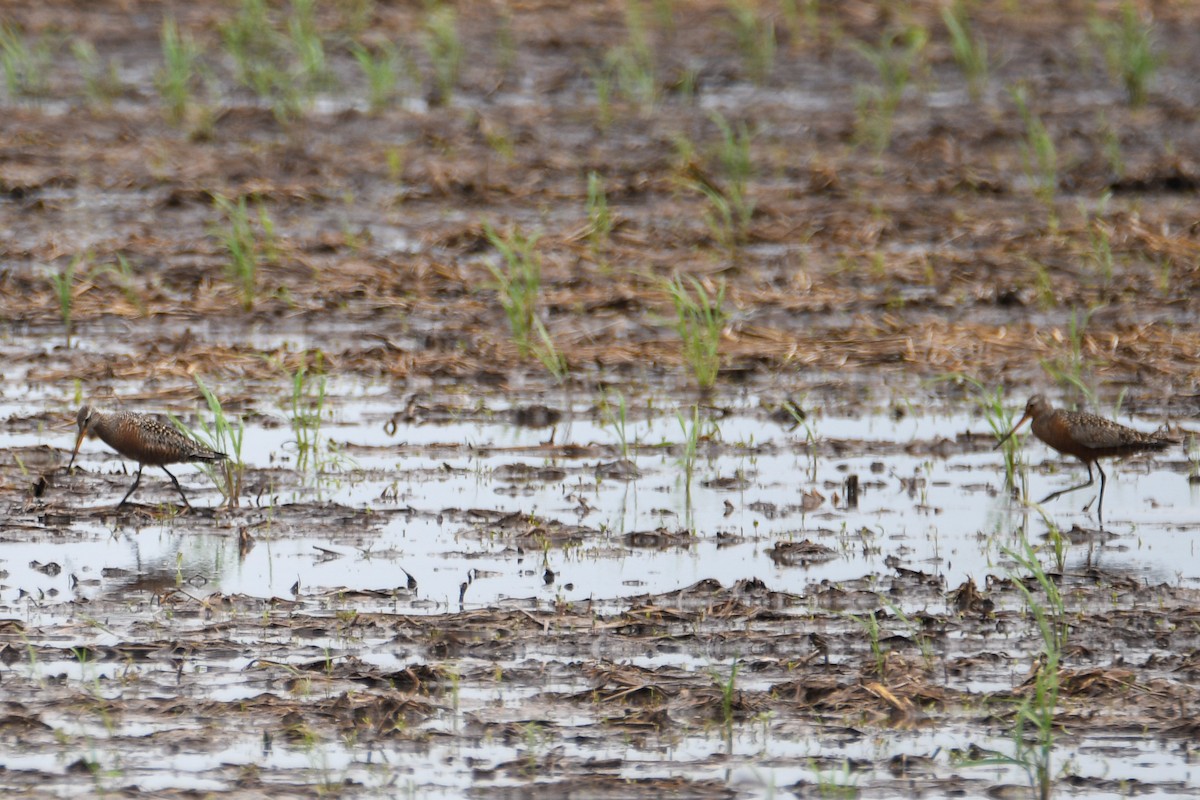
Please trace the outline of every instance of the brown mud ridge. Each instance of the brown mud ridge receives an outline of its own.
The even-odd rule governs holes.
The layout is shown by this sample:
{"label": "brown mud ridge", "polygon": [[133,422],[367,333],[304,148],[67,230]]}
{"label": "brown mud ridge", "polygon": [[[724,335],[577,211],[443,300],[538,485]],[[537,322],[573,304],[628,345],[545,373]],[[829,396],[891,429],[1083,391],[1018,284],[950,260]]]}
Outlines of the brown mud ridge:
{"label": "brown mud ridge", "polygon": [[[238,510],[172,518],[145,498],[120,515],[86,505],[127,488],[128,476],[61,477],[65,446],[28,445],[49,431],[67,441],[68,419],[88,395],[147,411],[194,408],[200,377],[236,416],[269,431],[300,367],[327,376],[334,410],[371,391],[395,402],[380,427],[488,416],[487,407],[549,404],[562,386],[577,398],[609,389],[695,400],[666,281],[682,273],[726,300],[715,398],[801,396],[857,413],[904,392],[922,402],[969,403],[969,383],[923,383],[947,375],[1061,395],[1082,388],[1178,419],[1200,411],[1199,6],[1185,2],[1133,4],[1154,26],[1160,61],[1145,104],[1135,108],[1106,61],[1101,30],[1122,18],[1115,3],[971,3],[973,29],[986,37],[992,72],[972,99],[936,2],[761,3],[778,45],[762,74],[739,36],[737,3],[453,3],[465,58],[452,91],[435,87],[437,19],[427,3],[322,3],[313,20],[329,66],[312,96],[249,89],[227,49],[242,3],[173,4],[180,30],[200,48],[189,102],[172,121],[162,103],[161,2],[6,2],[0,19],[43,63],[9,79],[0,108],[0,432],[21,439],[0,460],[1,547],[67,541],[112,524],[114,547],[131,527],[225,536]],[[83,577],[89,591],[66,599],[6,585],[0,632],[0,788],[29,796],[218,797],[414,796],[559,797],[940,796],[1022,796],[1029,783],[1021,770],[978,763],[1011,750],[1018,709],[1047,671],[1035,612],[1004,562],[976,588],[910,569],[776,592],[759,582],[701,584],[600,605],[520,599],[456,610],[419,606],[421,576],[397,577],[395,591],[296,591],[290,599],[224,595],[166,567]],[[1064,596],[1066,643],[1057,678],[1055,791],[1083,796],[1196,793],[1183,768],[1157,778],[1146,763],[1187,764],[1195,732],[1198,594],[1116,574],[1112,567],[1048,572]],[[541,282],[536,315],[565,364],[561,382],[514,342],[491,268],[503,263],[486,230],[538,235]],[[334,539],[368,549],[377,521],[367,509],[314,500],[278,505],[274,536]],[[600,538],[599,529],[481,509],[473,540],[565,549]],[[247,284],[228,276],[230,220],[216,199],[246,200],[258,267]],[[384,108],[372,111],[352,43],[378,56],[395,43],[399,81]],[[863,45],[897,69],[921,30],[928,34],[887,128],[880,75]],[[269,3],[261,48],[300,81],[286,3]],[[299,482],[274,452],[249,475],[248,498]],[[770,542],[774,562],[799,567],[833,557],[825,542]],[[588,173],[601,176],[612,225],[604,236],[588,213]],[[883,461],[909,445],[817,441],[818,454],[879,449]],[[687,535],[656,530],[625,545],[687,550]],[[580,478],[570,468],[508,465],[546,483]],[[988,447],[972,439],[928,445],[931,458]],[[638,94],[630,71],[649,52],[651,97]],[[729,143],[747,139],[751,172],[740,178]],[[1039,163],[1036,121],[1054,143],[1054,163]],[[166,479],[149,468],[140,491],[156,498]],[[70,55],[76,41],[92,43],[98,62]],[[613,481],[634,477],[608,452]],[[436,406],[421,393],[469,400]]]}

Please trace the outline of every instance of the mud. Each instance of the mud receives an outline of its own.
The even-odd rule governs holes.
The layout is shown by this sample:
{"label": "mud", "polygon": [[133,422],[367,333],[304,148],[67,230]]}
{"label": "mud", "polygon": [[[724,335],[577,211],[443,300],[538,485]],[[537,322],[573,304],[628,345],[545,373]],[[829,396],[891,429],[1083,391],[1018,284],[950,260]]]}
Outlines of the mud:
{"label": "mud", "polygon": [[[732,4],[698,1],[637,5],[654,57],[654,100],[638,99],[608,66],[639,23],[624,4],[455,3],[465,58],[453,92],[437,87],[424,5],[323,3],[315,15],[330,71],[309,97],[252,92],[225,48],[236,3],[174,6],[205,67],[180,118],[169,120],[161,98],[161,3],[8,3],[0,18],[49,55],[36,86],[9,82],[0,111],[0,735],[0,787],[16,796],[241,797],[509,797],[1034,796],[1014,730],[1047,673],[1046,588],[1022,559],[1031,553],[1062,597],[1048,792],[1075,797],[1192,796],[1200,572],[1196,567],[1200,244],[1195,211],[1200,14],[1189,3],[1140,4],[1161,57],[1145,106],[1132,108],[1095,32],[1121,12],[1114,3],[972,4],[973,24],[986,37],[992,70],[977,99],[968,92],[937,3],[761,4],[779,45],[764,77],[740,47]],[[116,509],[137,467],[91,441],[67,475],[75,409],[85,399],[212,425],[200,380],[244,430],[236,502],[193,467],[177,471],[196,510],[186,514],[165,474],[148,467],[132,503]],[[983,409],[993,390],[1016,412],[1032,391],[1180,437],[1181,447],[1109,467],[1103,531],[1085,489],[1040,508],[1019,501],[1078,483],[1083,469],[1027,438],[1010,482]],[[536,312],[565,367],[558,376],[514,341],[491,268],[503,265],[487,229],[537,236],[542,281]],[[701,393],[683,352],[667,280],[680,273],[725,299],[716,387]],[[887,145],[871,144],[881,116],[862,112],[880,75],[859,46],[923,27],[931,36],[898,102]],[[261,262],[248,288],[231,278],[220,198],[245,198]],[[372,109],[351,45],[399,47],[398,83],[384,108]],[[1019,85],[1056,147],[1052,197],[1040,192],[1034,143],[1011,90]],[[743,185],[722,155],[722,124],[745,124],[752,170]],[[270,46],[299,79],[285,5],[269,5]],[[588,173],[602,176],[613,230],[600,237],[588,210]],[[723,227],[720,208],[752,199],[743,228]],[[102,72],[71,55],[76,41],[94,45]],[[95,80],[111,63],[116,84],[102,93]]]}

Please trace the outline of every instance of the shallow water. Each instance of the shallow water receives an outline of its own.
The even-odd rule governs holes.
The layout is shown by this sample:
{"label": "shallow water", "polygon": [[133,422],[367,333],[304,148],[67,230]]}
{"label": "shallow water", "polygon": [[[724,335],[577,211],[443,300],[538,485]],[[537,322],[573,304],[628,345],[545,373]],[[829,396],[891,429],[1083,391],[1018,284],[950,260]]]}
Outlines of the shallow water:
{"label": "shallow water", "polygon": [[[519,427],[504,421],[381,425],[394,406],[370,400],[351,400],[323,428],[319,468],[244,499],[245,512],[198,526],[168,521],[72,525],[70,535],[6,545],[4,600],[53,591],[57,602],[72,600],[71,577],[97,577],[105,571],[177,573],[205,590],[262,597],[286,596],[297,580],[307,593],[339,588],[388,591],[406,583],[403,569],[417,580],[420,590],[405,604],[414,612],[458,608],[460,586],[471,577],[465,607],[486,607],[505,597],[613,601],[635,593],[659,594],[712,577],[724,585],[757,577],[773,590],[803,592],[806,586],[879,574],[896,564],[940,577],[948,588],[1001,570],[1016,529],[1026,524],[1036,541],[1050,526],[1096,528],[1096,517],[1079,509],[1096,495],[1097,484],[1044,506],[1045,518],[1005,495],[1001,453],[977,445],[944,457],[896,451],[933,452],[939,439],[983,432],[980,420],[958,415],[819,417],[811,448],[805,432],[789,432],[746,409],[718,420],[719,437],[701,445],[689,491],[681,453],[682,427],[668,415],[628,424],[631,459],[641,476],[628,480],[596,477],[596,466],[616,459],[614,430],[580,415],[552,429]],[[1200,521],[1200,487],[1158,460],[1109,466],[1105,530],[1115,536],[1101,546],[1070,547],[1067,565],[1099,564],[1147,583],[1200,584],[1191,529]],[[242,452],[252,476],[296,461],[295,435],[290,427],[247,426]],[[1030,439],[1025,445],[1028,493],[1034,498],[1081,481],[1083,468]],[[96,493],[92,507],[113,505],[129,483],[126,466],[97,440],[85,444],[78,462]],[[287,505],[314,502],[369,515],[361,524],[322,526],[316,531],[294,531]],[[488,521],[508,514],[578,528],[559,543],[532,530],[515,546],[511,534],[490,530]],[[146,469],[136,502],[171,501],[171,486],[159,470]],[[820,559],[772,558],[774,545],[808,540],[831,550]],[[183,483],[198,506],[220,502],[202,474],[183,466]],[[4,436],[0,446],[70,445],[69,437],[47,433]],[[237,558],[236,528],[251,523],[258,545],[243,559]],[[860,476],[859,505],[848,509],[844,501],[846,475]],[[28,566],[32,562],[61,564],[61,574],[51,577]],[[823,455],[820,440],[841,441],[842,456]],[[469,509],[487,509],[491,517],[467,520]],[[110,580],[78,591],[108,591]],[[498,406],[488,413],[501,421],[508,415]],[[660,527],[672,537],[651,536]]]}

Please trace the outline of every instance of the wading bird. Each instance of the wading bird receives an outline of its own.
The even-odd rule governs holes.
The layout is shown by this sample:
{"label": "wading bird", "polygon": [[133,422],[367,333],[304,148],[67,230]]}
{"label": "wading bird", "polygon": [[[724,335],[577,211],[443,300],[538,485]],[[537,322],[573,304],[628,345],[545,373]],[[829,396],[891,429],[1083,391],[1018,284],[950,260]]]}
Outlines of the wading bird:
{"label": "wading bird", "polygon": [[77,413],[78,434],[68,469],[69,472],[85,435],[97,436],[124,457],[138,462],[139,467],[134,482],[117,507],[122,507],[138,486],[144,465],[161,467],[171,479],[183,498],[185,506],[192,508],[176,477],[165,468],[169,464],[203,461],[209,462],[227,459],[226,454],[215,451],[189,438],[169,424],[154,416],[124,411],[104,413],[85,403]]}
{"label": "wading bird", "polygon": [[[1042,499],[1039,503],[1045,503],[1067,493],[1090,486],[1094,483],[1092,469],[1093,463],[1100,475],[1101,486],[1099,494],[1097,517],[1102,526],[1102,507],[1106,476],[1097,459],[1108,457],[1122,457],[1145,451],[1160,451],[1177,441],[1166,437],[1142,432],[1093,414],[1053,408],[1043,396],[1035,395],[1029,399],[1023,415],[1014,428],[997,443],[996,448],[1000,447],[1028,420],[1032,419],[1032,429],[1035,436],[1056,451],[1079,458],[1088,468],[1089,480],[1085,483],[1054,492]],[[1090,501],[1083,509],[1090,508]]]}

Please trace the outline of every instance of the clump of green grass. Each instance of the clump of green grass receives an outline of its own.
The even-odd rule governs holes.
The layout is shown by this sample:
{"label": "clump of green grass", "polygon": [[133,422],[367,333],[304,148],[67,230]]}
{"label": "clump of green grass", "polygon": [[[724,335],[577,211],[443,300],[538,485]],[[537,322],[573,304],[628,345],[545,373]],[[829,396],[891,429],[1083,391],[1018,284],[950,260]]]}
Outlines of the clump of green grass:
{"label": "clump of green grass", "polygon": [[537,338],[531,345],[531,351],[534,356],[547,370],[557,383],[561,383],[565,380],[569,372],[569,366],[565,356],[558,349],[552,337],[540,318],[535,317],[534,326]]}
{"label": "clump of green grass", "polygon": [[495,280],[501,304],[509,321],[513,338],[522,357],[531,355],[531,336],[534,332],[541,281],[541,260],[535,249],[539,234],[525,236],[516,228],[502,235],[485,222],[484,227],[485,237],[501,255],[504,262],[500,265],[487,264]]}
{"label": "clump of green grass", "polygon": [[731,124],[719,113],[714,113],[711,117],[721,136],[715,155],[705,160],[715,161],[714,171],[720,173],[722,181],[710,176],[708,170],[697,166],[696,149],[692,142],[682,135],[676,137],[675,142],[680,170],[679,184],[704,196],[708,202],[703,216],[711,237],[720,247],[733,253],[747,241],[756,205],[749,192],[749,183],[755,172],[751,151],[753,136],[745,123]]}
{"label": "clump of green grass", "polygon": [[980,98],[987,82],[989,68],[986,41],[971,29],[970,10],[964,0],[957,0],[952,5],[942,8],[942,18],[950,36],[953,55],[967,80],[970,95],[975,101]]}
{"label": "clump of green grass", "polygon": [[[1003,386],[998,386],[991,390],[985,389],[980,383],[975,382],[980,395],[976,398],[976,404],[982,411],[992,433],[998,440],[1003,439],[1012,429],[1016,421],[1005,400]],[[1004,441],[1003,450],[1005,469],[1005,486],[1009,489],[1016,488],[1018,474],[1024,483],[1027,476],[1018,446],[1019,433]]]}
{"label": "clump of green grass", "polygon": [[138,293],[135,284],[135,278],[132,266],[125,255],[118,253],[117,258],[117,264],[107,266],[106,271],[113,276],[118,287],[126,298],[128,302],[136,308],[140,314],[144,314],[146,309],[144,301]]}
{"label": "clump of green grass", "polygon": [[1096,394],[1090,383],[1085,378],[1085,373],[1091,369],[1092,362],[1084,351],[1084,340],[1090,319],[1096,308],[1081,313],[1078,309],[1072,310],[1068,323],[1065,352],[1048,359],[1042,359],[1040,363],[1044,371],[1057,382],[1076,391],[1085,398],[1088,404],[1094,407],[1098,406]]}
{"label": "clump of green grass", "polygon": [[240,0],[236,13],[226,22],[218,26],[225,50],[234,62],[236,80],[261,96],[269,93],[274,82],[275,62],[279,56],[279,37],[270,19],[266,0]]}
{"label": "clump of green grass", "polygon": [[20,30],[4,22],[0,27],[0,66],[4,73],[9,98],[45,96],[49,87],[49,73],[54,58],[50,43],[44,38],[39,38],[30,45]]}
{"label": "clump of green grass", "polygon": [[614,227],[614,221],[609,208],[603,180],[599,174],[593,171],[588,174],[586,208],[588,219],[588,240],[593,259],[603,269],[607,269],[607,262],[604,255],[609,245],[611,233]]}
{"label": "clump of green grass", "polygon": [[598,127],[602,130],[607,129],[611,124],[614,117],[612,104],[615,90],[613,73],[606,57],[605,63],[600,66],[589,65],[587,69],[592,81],[596,97],[596,120]]}
{"label": "clump of green grass", "polygon": [[110,59],[102,61],[93,45],[86,40],[77,39],[71,43],[71,51],[77,63],[85,84],[85,95],[92,104],[107,106],[124,92],[124,87],[119,77],[117,61]]}
{"label": "clump of green grass", "polygon": [[873,45],[860,41],[852,43],[852,48],[875,67],[879,81],[877,85],[861,86],[856,90],[857,140],[862,144],[869,144],[877,154],[882,153],[890,143],[894,117],[905,90],[922,64],[928,39],[928,30],[918,26],[908,26],[903,28],[890,28],[883,33],[878,43]]}
{"label": "clump of green grass", "polygon": [[316,0],[291,0],[286,9],[286,16],[277,22],[266,0],[240,0],[235,14],[219,27],[225,51],[233,61],[237,81],[268,103],[279,122],[287,122],[299,115],[317,92],[333,87],[334,79],[328,61],[325,41],[316,22]]}
{"label": "clump of green grass", "polygon": [[1125,174],[1125,163],[1119,131],[1114,128],[1104,112],[1100,111],[1097,116],[1096,127],[1100,132],[1103,142],[1103,151],[1114,181],[1120,180]]}
{"label": "clump of green grass", "polygon": [[328,64],[323,38],[318,28],[316,20],[316,0],[291,0],[288,24],[289,44],[297,64],[297,76],[303,86],[307,96],[311,97],[315,92],[329,88],[332,84],[332,74]]}
{"label": "clump of green grass", "polygon": [[[938,380],[968,385],[972,389],[974,405],[983,415],[993,436],[999,441],[1011,431],[1015,421],[1014,415],[1009,406],[1003,386],[989,387],[971,376],[956,373],[943,376]],[[1003,454],[1005,462],[1005,488],[1010,489],[1015,488],[1018,475],[1024,482],[1026,475],[1025,466],[1022,461],[1018,444],[1021,434],[1017,433],[1003,444]]]}
{"label": "clump of green grass", "polygon": [[1098,278],[1103,289],[1111,288],[1114,274],[1115,260],[1111,244],[1111,228],[1104,218],[1112,196],[1110,191],[1100,197],[1094,212],[1090,212],[1084,203],[1080,202],[1080,209],[1087,230],[1089,249],[1084,253],[1084,258]]}
{"label": "clump of green grass", "polygon": [[852,619],[862,628],[867,637],[875,664],[876,674],[881,678],[886,678],[887,649],[882,645],[881,631],[875,611],[873,610],[863,616],[851,615]]}
{"label": "clump of green grass", "polygon": [[1023,593],[1041,641],[1035,674],[1030,689],[1017,700],[1012,725],[1012,754],[997,756],[972,762],[973,766],[994,765],[1015,766],[1025,771],[1036,797],[1047,800],[1052,796],[1054,772],[1055,722],[1060,685],[1059,674],[1069,632],[1064,601],[1056,583],[1046,572],[1038,560],[1036,551],[1022,533],[1022,550],[1016,551],[1005,548],[1004,553],[1016,561],[1017,567],[1029,573],[1034,580],[1032,590],[1020,576],[1014,575],[1012,583]]}
{"label": "clump of green grass", "polygon": [[1119,22],[1114,22],[1093,14],[1089,20],[1089,27],[1095,40],[1099,43],[1110,71],[1119,78],[1125,88],[1130,105],[1136,108],[1144,105],[1148,97],[1149,85],[1162,59],[1155,46],[1152,24],[1142,19],[1135,4],[1129,0],[1121,3]]}
{"label": "clump of green grass", "polygon": [[1043,310],[1053,308],[1058,304],[1058,299],[1050,273],[1046,265],[1032,258],[1026,256],[1021,259],[1031,270],[1033,279],[1033,286],[1038,305]]}
{"label": "clump of green grass", "polygon": [[339,0],[334,4],[339,14],[340,22],[338,28],[345,37],[350,40],[356,39],[364,33],[373,20],[376,10],[376,0]]}
{"label": "clump of green grass", "polygon": [[774,24],[770,17],[764,14],[756,0],[728,0],[728,9],[732,19],[732,27],[746,70],[757,85],[765,82],[773,69],[776,51],[776,34]]}
{"label": "clump of green grass", "polygon": [[1156,284],[1161,294],[1165,296],[1169,294],[1172,286],[1172,277],[1173,259],[1168,255],[1160,255],[1156,260]]}
{"label": "clump of green grass", "polygon": [[615,93],[635,104],[643,114],[648,114],[658,103],[660,92],[657,79],[656,60],[641,4],[638,0],[631,0],[625,4],[626,42],[609,49],[604,60],[604,65],[599,72],[600,78],[595,78],[598,97],[603,94],[602,107],[607,107],[607,100]]}
{"label": "clump of green grass", "polygon": [[58,302],[60,315],[64,325],[65,345],[69,349],[71,341],[73,314],[73,303],[77,272],[80,265],[90,261],[91,253],[80,253],[70,260],[59,272],[51,274],[49,278]]}
{"label": "clump of green grass", "polygon": [[368,105],[371,113],[377,113],[388,107],[395,97],[398,75],[401,65],[400,52],[393,46],[388,44],[373,51],[357,43],[352,46],[351,51],[368,83]]}
{"label": "clump of green grass", "polygon": [[180,31],[174,18],[169,17],[164,20],[161,33],[161,42],[164,64],[157,77],[158,90],[163,101],[165,114],[169,124],[180,125],[185,121],[198,77],[199,46],[191,36]]}
{"label": "clump of green grass", "polygon": [[721,691],[721,704],[722,720],[727,736],[731,735],[734,718],[735,703],[737,698],[737,677],[740,666],[740,660],[735,659],[729,669],[728,676],[723,678],[715,669],[712,673],[712,678]]}
{"label": "clump of green grass", "polygon": [[780,6],[784,27],[793,43],[802,43],[807,41],[808,37],[817,33],[819,29],[819,13],[817,0],[806,0],[802,3],[798,0],[781,0]]}
{"label": "clump of green grass", "polygon": [[1025,136],[1021,148],[1025,173],[1034,188],[1034,194],[1046,206],[1051,229],[1057,230],[1057,214],[1055,206],[1057,191],[1057,152],[1053,139],[1037,113],[1030,108],[1027,86],[1022,84],[1011,89],[1010,93],[1025,127]]}
{"label": "clump of green grass", "polygon": [[724,281],[720,282],[715,292],[711,293],[694,277],[688,276],[686,283],[683,276],[678,275],[666,284],[666,289],[672,300],[676,313],[676,328],[681,340],[683,359],[690,368],[701,390],[708,391],[715,385],[720,366],[720,340],[727,317],[723,308],[726,288]]}
{"label": "clump of green grass", "polygon": [[752,134],[743,121],[734,126],[718,113],[711,117],[721,133],[718,157],[727,181],[723,193],[725,211],[720,203],[713,203],[713,220],[732,221],[733,225],[729,244],[742,244],[747,238],[756,203],[749,196],[748,185],[754,174],[754,166],[751,155]]}
{"label": "clump of green grass", "polygon": [[195,381],[205,400],[214,421],[211,425],[201,416],[198,429],[192,430],[176,417],[170,416],[171,422],[182,432],[216,451],[225,453],[229,458],[218,462],[203,462],[200,467],[221,493],[228,507],[238,507],[244,481],[245,465],[242,456],[244,433],[244,424],[240,419],[232,423],[227,416],[217,395],[197,376]]}
{"label": "clump of green grass", "polygon": [[261,236],[256,230],[244,197],[240,197],[236,202],[220,195],[214,195],[214,206],[221,218],[210,227],[210,231],[220,241],[228,256],[225,268],[226,276],[239,292],[242,306],[246,310],[252,309],[256,299],[259,267],[262,263],[277,260],[278,256],[274,239],[274,226],[267,212],[261,206],[258,211],[258,227],[262,232]]}
{"label": "clump of green grass", "polygon": [[449,103],[458,84],[465,50],[458,31],[457,13],[453,7],[435,2],[426,17],[424,27],[424,47],[432,65],[435,91],[433,97],[436,104],[443,105]]}

